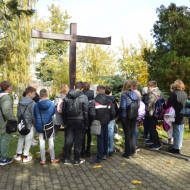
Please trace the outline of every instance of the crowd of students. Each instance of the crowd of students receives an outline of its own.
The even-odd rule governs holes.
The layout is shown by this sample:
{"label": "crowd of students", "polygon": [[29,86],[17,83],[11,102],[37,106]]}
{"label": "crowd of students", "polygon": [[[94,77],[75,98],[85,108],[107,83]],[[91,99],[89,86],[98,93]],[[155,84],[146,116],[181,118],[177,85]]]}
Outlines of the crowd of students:
{"label": "crowd of students", "polygon": [[[79,165],[86,161],[80,157],[86,156],[90,157],[91,135],[91,125],[94,120],[99,120],[101,127],[100,135],[97,135],[97,155],[95,159],[90,162],[93,164],[101,164],[108,156],[112,156],[114,152],[114,129],[116,117],[120,119],[123,129],[125,137],[125,148],[122,156],[128,159],[133,158],[135,153],[139,150],[138,145],[138,135],[137,126],[139,118],[143,120],[144,132],[142,138],[146,139],[145,144],[150,145],[151,150],[158,150],[162,147],[159,138],[156,126],[158,119],[155,115],[156,107],[158,99],[162,97],[161,91],[158,89],[156,80],[148,82],[148,87],[144,87],[141,94],[137,89],[137,81],[126,80],[124,83],[120,99],[120,104],[119,109],[115,96],[112,95],[112,91],[109,86],[97,85],[96,97],[94,97],[94,91],[90,90],[90,86],[88,82],[76,82],[74,89],[69,89],[66,84],[61,86],[60,93],[53,102],[48,99],[48,93],[46,89],[41,89],[39,95],[35,92],[37,88],[36,84],[32,84],[25,89],[23,96],[20,100],[17,107],[17,113],[18,123],[23,116],[29,132],[25,135],[19,134],[16,154],[13,159],[8,157],[8,152],[11,135],[6,132],[6,123],[10,120],[15,120],[13,109],[13,103],[10,94],[12,90],[12,86],[10,82],[6,81],[1,82],[0,101],[0,165],[5,165],[11,163],[14,159],[18,161],[28,162],[33,159],[29,154],[30,148],[36,132],[38,133],[39,139],[41,159],[40,164],[42,165],[46,164],[46,153],[50,153],[50,163],[56,163],[61,161],[55,157],[54,146],[54,141],[61,126],[65,126],[65,140],[63,149],[64,153],[63,164],[71,164],[71,152],[73,144],[74,146],[74,165]],[[172,153],[176,153],[180,154],[182,148],[183,134],[185,119],[180,113],[187,101],[187,95],[184,91],[185,87],[181,80],[176,80],[171,86],[171,93],[166,103],[161,106],[164,110],[172,108],[174,111],[169,116],[170,124],[169,125],[168,142],[173,140],[173,144],[168,151]],[[44,135],[44,125],[53,123],[53,132],[51,136],[46,139]],[[45,145],[48,140],[49,149],[46,152]],[[136,104],[138,107],[136,116]],[[173,115],[174,121],[170,119]],[[87,135],[87,143],[85,141]]]}

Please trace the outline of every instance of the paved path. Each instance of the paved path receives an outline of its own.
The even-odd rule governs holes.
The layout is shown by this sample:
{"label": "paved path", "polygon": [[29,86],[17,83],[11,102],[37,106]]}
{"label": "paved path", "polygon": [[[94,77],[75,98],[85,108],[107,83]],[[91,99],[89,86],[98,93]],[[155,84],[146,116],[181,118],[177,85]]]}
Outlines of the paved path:
{"label": "paved path", "polygon": [[[94,168],[86,159],[86,163],[78,166],[72,166],[74,165],[67,166],[62,163],[54,164],[52,165],[48,164],[44,166],[39,165],[39,160],[34,160],[30,163],[24,164],[21,162],[15,162],[9,165],[0,167],[0,190],[25,190],[29,189],[46,190],[61,189],[68,190],[87,189],[91,190],[96,189],[100,190],[105,189],[123,190],[128,189],[177,189],[175,190],[184,189],[190,189],[190,162],[185,161],[190,157],[190,141],[184,141],[183,151],[181,155],[176,155],[168,153],[166,151],[167,146],[165,146],[159,151],[150,151],[143,146],[134,159],[127,160],[121,157],[121,153],[116,153],[113,157],[109,158],[103,163],[101,168]],[[132,180],[138,180],[142,182],[142,184],[131,184]]]}

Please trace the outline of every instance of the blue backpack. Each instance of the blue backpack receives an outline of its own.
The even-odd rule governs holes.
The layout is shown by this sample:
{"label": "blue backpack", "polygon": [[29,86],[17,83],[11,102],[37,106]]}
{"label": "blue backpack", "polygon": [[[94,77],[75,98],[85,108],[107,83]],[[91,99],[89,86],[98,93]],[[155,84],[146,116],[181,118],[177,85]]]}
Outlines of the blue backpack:
{"label": "blue backpack", "polygon": [[153,114],[155,118],[156,117],[158,120],[163,120],[165,110],[163,108],[163,104],[165,103],[165,99],[164,101],[163,97],[157,97],[157,100],[155,106],[155,110]]}

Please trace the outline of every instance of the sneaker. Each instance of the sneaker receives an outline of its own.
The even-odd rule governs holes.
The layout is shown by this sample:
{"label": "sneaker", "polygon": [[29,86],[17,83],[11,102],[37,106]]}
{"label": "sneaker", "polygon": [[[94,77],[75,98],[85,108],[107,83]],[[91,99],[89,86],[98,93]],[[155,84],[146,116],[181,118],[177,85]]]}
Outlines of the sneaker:
{"label": "sneaker", "polygon": [[153,145],[149,148],[152,150],[158,150],[163,146],[159,145]]}
{"label": "sneaker", "polygon": [[107,160],[107,156],[105,154],[103,157],[103,160]]}
{"label": "sneaker", "polygon": [[60,161],[60,159],[58,159],[54,158],[56,159],[51,159],[50,163],[59,163]]}
{"label": "sneaker", "polygon": [[140,151],[140,149],[137,145],[135,153],[138,153],[136,152]]}
{"label": "sneaker", "polygon": [[148,145],[152,145],[154,143],[150,140],[147,140],[143,142]]}
{"label": "sneaker", "polygon": [[17,154],[12,158],[17,161],[21,161],[22,157],[21,159],[21,155],[17,155]]}
{"label": "sneaker", "polygon": [[0,160],[0,165],[3,165],[1,166],[6,165],[13,162],[13,159],[12,158],[8,158],[5,160]]}
{"label": "sneaker", "polygon": [[23,163],[26,163],[32,160],[32,157],[30,156],[26,156],[28,157],[23,157]]}
{"label": "sneaker", "polygon": [[70,165],[71,164],[69,159],[64,159],[63,163],[66,165]]}
{"label": "sneaker", "polygon": [[180,149],[170,148],[169,148],[168,152],[173,153],[180,154]]}
{"label": "sneaker", "polygon": [[146,140],[148,140],[148,137],[144,135],[143,135],[139,137]]}
{"label": "sneaker", "polygon": [[46,161],[40,161],[40,165],[45,165],[46,163]]}
{"label": "sneaker", "polygon": [[108,154],[110,157],[113,156],[113,152],[109,152]]}
{"label": "sneaker", "polygon": [[160,141],[164,144],[168,144],[168,139],[164,140],[162,140]]}
{"label": "sneaker", "polygon": [[89,163],[94,164],[101,164],[103,162],[101,160],[97,159],[94,160]]}
{"label": "sneaker", "polygon": [[74,165],[77,165],[85,163],[85,160],[83,159],[78,160],[80,161],[74,161]]}

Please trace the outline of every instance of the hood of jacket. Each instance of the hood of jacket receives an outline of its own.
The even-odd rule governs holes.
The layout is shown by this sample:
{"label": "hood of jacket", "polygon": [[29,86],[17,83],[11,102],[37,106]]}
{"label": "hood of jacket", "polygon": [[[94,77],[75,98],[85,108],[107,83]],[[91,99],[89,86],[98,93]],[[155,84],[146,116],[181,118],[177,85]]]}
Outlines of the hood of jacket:
{"label": "hood of jacket", "polygon": [[52,101],[51,103],[51,100],[47,99],[46,100],[42,100],[38,102],[39,108],[43,110],[47,110],[51,105]]}
{"label": "hood of jacket", "polygon": [[111,96],[107,96],[107,97],[112,103],[116,103],[116,97],[112,95]]}
{"label": "hood of jacket", "polygon": [[108,105],[109,103],[109,101],[106,95],[104,94],[98,94],[95,99],[95,101],[101,104],[102,105]]}
{"label": "hood of jacket", "polygon": [[0,97],[1,99],[4,95],[8,95],[10,93],[3,92],[5,91],[0,90]]}
{"label": "hood of jacket", "polygon": [[30,98],[28,97],[22,97],[19,102],[20,105],[24,106],[28,105],[34,101]]}
{"label": "hood of jacket", "polygon": [[73,89],[69,91],[68,96],[69,99],[74,99],[84,94],[83,93],[83,92],[79,90],[73,90]]}
{"label": "hood of jacket", "polygon": [[84,92],[83,90],[84,96],[85,94],[88,98],[88,100],[90,100],[94,99],[94,91],[92,90],[85,90]]}

